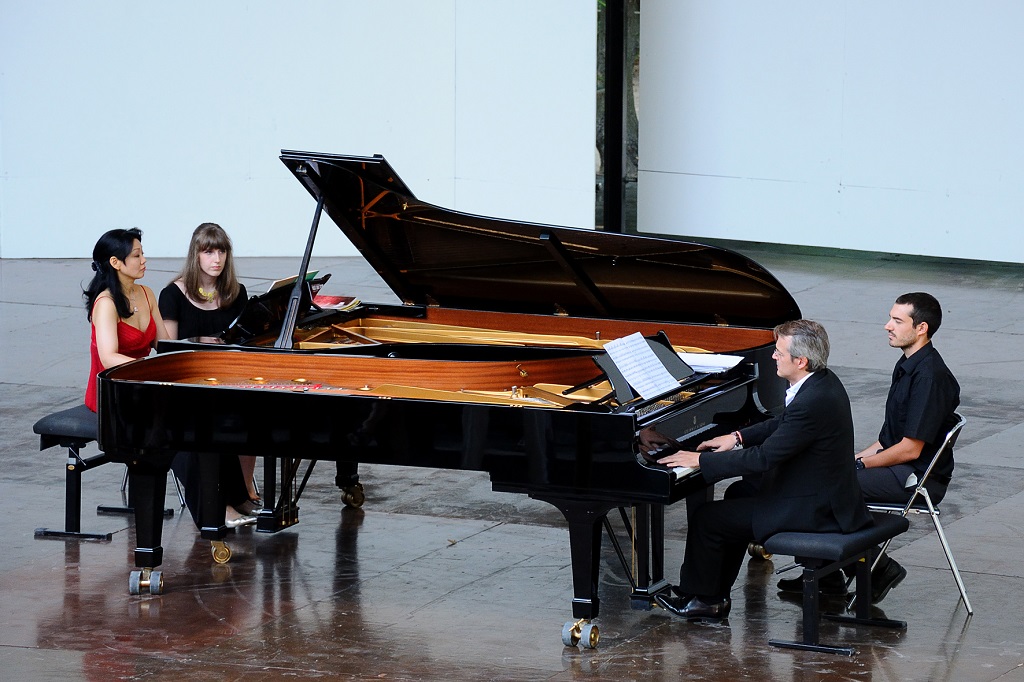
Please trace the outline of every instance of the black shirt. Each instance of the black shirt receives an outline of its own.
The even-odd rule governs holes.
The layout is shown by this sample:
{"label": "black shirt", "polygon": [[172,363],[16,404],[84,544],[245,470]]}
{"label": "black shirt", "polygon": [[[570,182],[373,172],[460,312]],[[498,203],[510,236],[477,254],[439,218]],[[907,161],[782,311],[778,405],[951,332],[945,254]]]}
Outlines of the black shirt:
{"label": "black shirt", "polygon": [[[885,409],[885,419],[878,438],[881,448],[889,448],[907,437],[923,441],[925,445],[918,459],[909,463],[919,475],[923,473],[948,432],[958,420],[953,414],[959,405],[960,386],[933,345],[929,343],[908,357],[901,357],[895,366]],[[951,447],[943,455],[930,474],[938,481],[948,484],[954,467]]]}
{"label": "black shirt", "polygon": [[244,285],[240,285],[239,294],[229,307],[212,310],[205,310],[197,307],[190,301],[176,284],[172,282],[161,291],[159,298],[160,315],[166,320],[178,321],[178,339],[186,339],[203,336],[219,336],[239,316],[247,300],[247,293]]}

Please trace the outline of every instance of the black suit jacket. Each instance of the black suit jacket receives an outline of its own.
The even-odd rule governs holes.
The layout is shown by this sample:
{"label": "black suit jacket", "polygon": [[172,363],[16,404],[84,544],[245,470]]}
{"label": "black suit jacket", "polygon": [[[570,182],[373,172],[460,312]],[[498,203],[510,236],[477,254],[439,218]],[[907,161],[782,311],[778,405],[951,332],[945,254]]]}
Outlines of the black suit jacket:
{"label": "black suit jacket", "polygon": [[839,378],[827,368],[813,373],[804,383],[793,400],[780,416],[741,430],[744,448],[720,453],[701,453],[700,470],[708,483],[735,476],[760,475],[759,510],[753,521],[755,535],[760,541],[779,531],[854,532],[872,523],[857,480],[854,457],[854,430],[849,398]]}

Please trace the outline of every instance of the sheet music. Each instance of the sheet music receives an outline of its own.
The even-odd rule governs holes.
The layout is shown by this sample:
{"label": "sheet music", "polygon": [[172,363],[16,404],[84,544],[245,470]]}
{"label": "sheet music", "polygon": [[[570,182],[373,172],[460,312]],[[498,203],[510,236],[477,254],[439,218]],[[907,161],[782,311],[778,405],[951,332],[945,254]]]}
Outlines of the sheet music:
{"label": "sheet music", "polygon": [[731,369],[744,359],[742,356],[715,354],[693,353],[679,352],[678,354],[682,360],[697,372],[704,373],[720,373]]}
{"label": "sheet music", "polygon": [[650,399],[679,388],[679,383],[657,357],[643,336],[638,332],[628,336],[613,340],[604,345],[604,349],[630,385],[645,399]]}

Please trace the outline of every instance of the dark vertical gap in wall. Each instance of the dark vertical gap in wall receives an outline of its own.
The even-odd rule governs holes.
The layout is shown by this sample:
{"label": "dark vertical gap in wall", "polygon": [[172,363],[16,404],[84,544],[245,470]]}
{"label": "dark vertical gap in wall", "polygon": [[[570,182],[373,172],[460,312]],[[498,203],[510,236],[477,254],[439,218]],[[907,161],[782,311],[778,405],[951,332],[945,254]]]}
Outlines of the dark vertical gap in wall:
{"label": "dark vertical gap in wall", "polygon": [[595,223],[599,229],[614,232],[635,232],[638,146],[638,126],[639,32],[640,0],[598,0],[597,113],[596,139],[598,156],[596,172]]}

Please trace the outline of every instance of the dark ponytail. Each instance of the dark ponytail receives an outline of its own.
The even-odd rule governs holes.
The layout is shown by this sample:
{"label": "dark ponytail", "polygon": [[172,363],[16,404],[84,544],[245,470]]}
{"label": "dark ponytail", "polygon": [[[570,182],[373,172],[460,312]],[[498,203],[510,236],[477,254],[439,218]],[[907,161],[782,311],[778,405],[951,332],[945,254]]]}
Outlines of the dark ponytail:
{"label": "dark ponytail", "polygon": [[83,290],[83,296],[87,310],[87,318],[91,321],[93,306],[98,296],[105,291],[110,290],[119,318],[128,319],[133,313],[130,304],[121,287],[117,272],[110,263],[110,258],[115,257],[123,261],[132,252],[135,240],[141,241],[142,232],[138,228],[110,230],[102,235],[94,247],[91,266],[95,273],[87,288]]}

